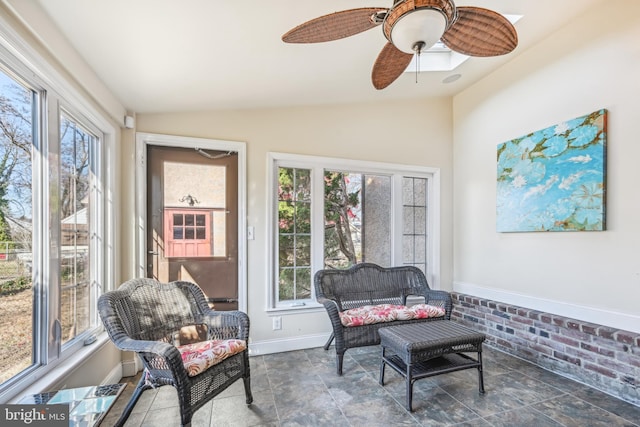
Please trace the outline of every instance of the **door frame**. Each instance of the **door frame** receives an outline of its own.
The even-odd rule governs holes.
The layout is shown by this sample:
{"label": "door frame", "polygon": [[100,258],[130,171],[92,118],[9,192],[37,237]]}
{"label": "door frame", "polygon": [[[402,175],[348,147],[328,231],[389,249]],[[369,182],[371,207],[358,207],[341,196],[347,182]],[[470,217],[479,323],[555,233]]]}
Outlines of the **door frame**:
{"label": "door frame", "polygon": [[238,309],[247,312],[247,245],[246,232],[247,228],[246,199],[246,144],[242,142],[211,139],[137,132],[136,136],[135,183],[135,199],[136,229],[135,244],[136,262],[135,273],[137,277],[141,278],[146,276],[147,250],[146,244],[147,216],[147,149],[148,145],[181,148],[200,148],[205,150],[226,151],[237,152],[238,156],[238,290]]}

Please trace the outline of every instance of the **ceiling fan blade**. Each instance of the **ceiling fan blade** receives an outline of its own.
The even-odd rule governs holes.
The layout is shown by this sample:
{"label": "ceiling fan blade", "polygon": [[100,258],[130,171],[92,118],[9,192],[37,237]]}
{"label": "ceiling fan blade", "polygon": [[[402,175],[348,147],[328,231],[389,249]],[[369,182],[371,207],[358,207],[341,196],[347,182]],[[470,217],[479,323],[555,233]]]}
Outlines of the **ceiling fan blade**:
{"label": "ceiling fan blade", "polygon": [[372,82],[374,87],[379,90],[385,88],[395,81],[406,69],[413,58],[413,54],[409,54],[401,51],[392,44],[389,41],[383,48],[376,60],[372,72]]}
{"label": "ceiling fan blade", "polygon": [[509,53],[514,50],[518,43],[518,37],[515,28],[505,17],[494,11],[477,7],[457,7],[458,18],[443,35],[441,39],[443,43],[453,50],[466,55],[482,57],[497,56]]}
{"label": "ceiling fan blade", "polygon": [[358,8],[337,12],[319,17],[304,23],[290,30],[282,36],[282,41],[289,43],[316,43],[336,40],[348,37],[373,28],[382,23],[375,21],[371,18],[378,13],[388,11],[388,8]]}

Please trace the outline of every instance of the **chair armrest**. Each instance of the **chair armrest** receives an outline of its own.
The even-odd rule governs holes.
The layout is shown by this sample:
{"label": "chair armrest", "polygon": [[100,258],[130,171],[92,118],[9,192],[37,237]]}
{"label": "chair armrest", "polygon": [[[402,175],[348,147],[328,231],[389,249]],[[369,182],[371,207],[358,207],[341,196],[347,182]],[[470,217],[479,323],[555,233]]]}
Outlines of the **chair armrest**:
{"label": "chair armrest", "polygon": [[330,318],[335,317],[339,320],[339,308],[338,303],[334,300],[323,297],[318,297],[317,302],[323,305],[327,311],[329,315]]}
{"label": "chair armrest", "polygon": [[441,307],[445,309],[445,317],[448,321],[450,319],[453,305],[450,293],[446,291],[436,290],[427,290],[424,295],[425,299],[425,304]]}
{"label": "chair armrest", "polygon": [[176,347],[172,344],[160,341],[137,340],[124,336],[113,340],[117,348],[124,351],[131,351],[137,353],[145,363],[145,367],[154,370],[169,370],[174,373],[173,376],[177,374],[185,376],[186,374],[180,353]]}
{"label": "chair armrest", "polygon": [[126,337],[122,337],[114,341],[117,348],[124,351],[130,351],[138,353],[150,353],[165,358],[175,358],[181,360],[180,353],[174,345],[166,342],[159,341],[137,340]]}
{"label": "chair armrest", "polygon": [[204,313],[204,317],[203,321],[209,326],[209,339],[239,339],[247,341],[249,337],[250,323],[248,315],[241,311],[221,311],[209,310]]}
{"label": "chair armrest", "polygon": [[335,306],[337,312],[338,310],[338,304],[335,300],[326,298],[327,297],[317,297],[317,301],[318,303],[324,305],[326,308],[327,304],[329,304]]}
{"label": "chair armrest", "polygon": [[343,340],[343,326],[340,319],[339,312],[339,307],[337,302],[331,299],[323,297],[317,297],[317,302],[323,305],[327,312],[332,325],[334,335],[337,340]]}

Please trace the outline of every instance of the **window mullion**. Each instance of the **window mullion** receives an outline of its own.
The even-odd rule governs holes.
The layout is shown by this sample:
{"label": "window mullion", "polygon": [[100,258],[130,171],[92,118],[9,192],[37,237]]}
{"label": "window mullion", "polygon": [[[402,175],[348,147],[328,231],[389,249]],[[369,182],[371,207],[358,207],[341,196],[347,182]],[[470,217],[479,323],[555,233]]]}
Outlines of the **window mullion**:
{"label": "window mullion", "polygon": [[32,126],[34,138],[32,152],[32,246],[31,251],[32,261],[32,280],[34,292],[34,323],[33,337],[35,341],[33,361],[36,366],[46,363],[49,352],[47,337],[52,325],[48,320],[49,309],[47,295],[44,289],[44,284],[47,283],[48,271],[42,268],[33,267],[48,264],[44,261],[49,258],[49,250],[47,236],[48,229],[49,207],[46,203],[49,177],[47,173],[49,169],[47,125],[47,99],[44,90],[34,93],[34,112],[33,116],[34,122]]}
{"label": "window mullion", "polygon": [[60,268],[61,246],[60,241],[61,235],[59,226],[60,222],[60,132],[59,99],[49,94],[46,104],[46,118],[47,137],[45,141],[46,151],[42,151],[47,157],[45,168],[41,171],[45,180],[43,187],[50,192],[45,196],[44,203],[47,214],[44,218],[43,233],[41,237],[45,239],[43,248],[46,253],[42,263],[45,276],[46,292],[48,298],[46,302],[47,320],[47,331],[53,331],[53,336],[47,334],[43,336],[43,341],[47,346],[47,361],[57,359],[61,352],[61,317]]}
{"label": "window mullion", "polygon": [[[104,177],[102,162],[105,159],[99,154],[103,152],[103,138],[97,138],[94,144],[90,145],[90,164],[93,165],[93,172],[90,178],[91,194],[92,204],[94,208],[90,210],[90,214],[88,235],[91,254],[106,254],[105,239],[106,234],[105,221],[105,215],[101,214],[105,209],[104,197],[105,197],[102,181],[98,177]],[[90,281],[91,285],[90,287],[91,295],[90,307],[97,307],[97,299],[99,296],[99,290],[104,288],[105,284],[105,270],[104,266],[105,262],[103,256],[92,256],[90,259],[90,264],[89,268],[91,273]],[[92,310],[91,317],[92,324],[100,325],[100,321],[97,310]]]}
{"label": "window mullion", "polygon": [[402,190],[402,180],[403,176],[400,174],[392,174],[392,180],[391,203],[391,222],[392,226],[391,253],[392,265],[402,265],[403,261],[402,257],[403,221]]}
{"label": "window mullion", "polygon": [[[321,166],[312,167],[311,186],[312,184],[311,205],[311,249],[312,273],[324,268],[324,234],[325,230],[324,217],[324,170]],[[312,296],[315,300],[315,287],[312,287]]]}

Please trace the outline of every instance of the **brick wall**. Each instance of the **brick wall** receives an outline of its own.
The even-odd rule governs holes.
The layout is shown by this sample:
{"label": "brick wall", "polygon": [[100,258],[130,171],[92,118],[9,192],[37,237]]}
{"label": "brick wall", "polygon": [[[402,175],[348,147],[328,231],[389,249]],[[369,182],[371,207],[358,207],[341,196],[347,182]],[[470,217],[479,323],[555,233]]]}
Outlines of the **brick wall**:
{"label": "brick wall", "polygon": [[480,331],[484,332],[487,336],[486,344],[529,361],[564,376],[578,381],[640,406],[640,334],[608,327],[535,310],[453,292],[452,296],[454,304],[452,319]]}

